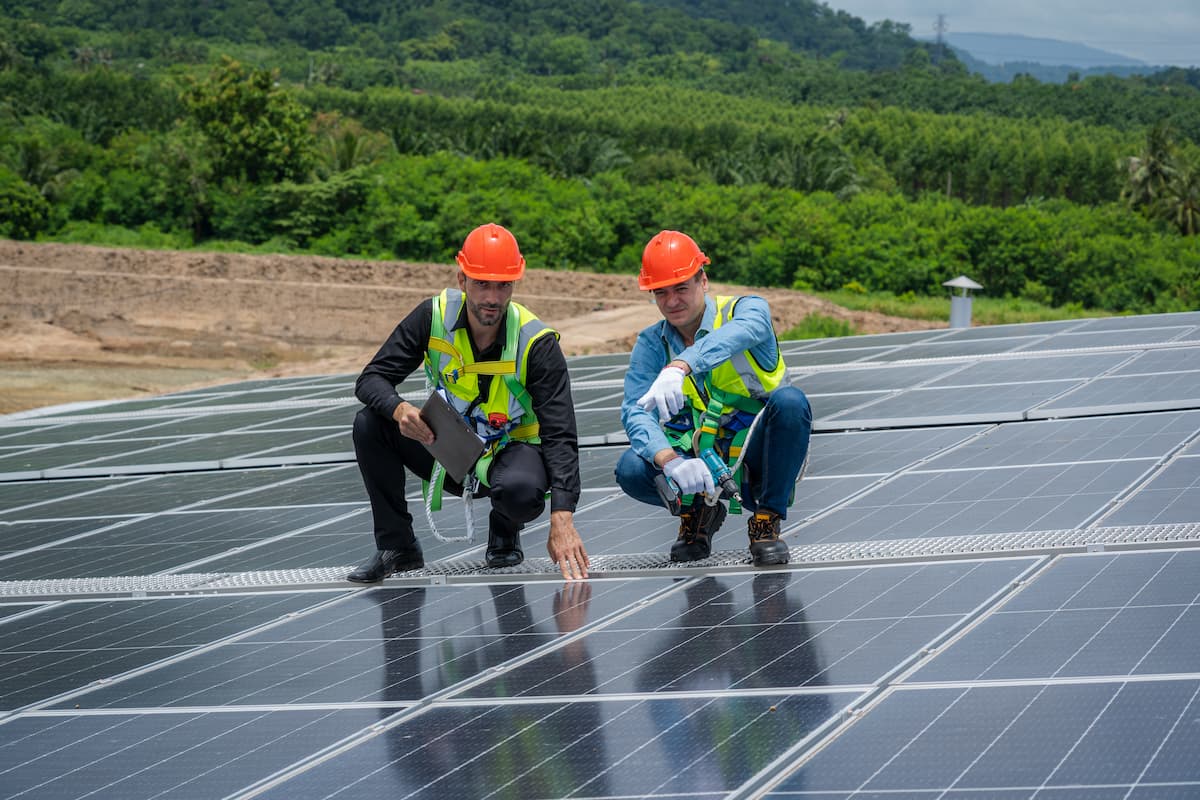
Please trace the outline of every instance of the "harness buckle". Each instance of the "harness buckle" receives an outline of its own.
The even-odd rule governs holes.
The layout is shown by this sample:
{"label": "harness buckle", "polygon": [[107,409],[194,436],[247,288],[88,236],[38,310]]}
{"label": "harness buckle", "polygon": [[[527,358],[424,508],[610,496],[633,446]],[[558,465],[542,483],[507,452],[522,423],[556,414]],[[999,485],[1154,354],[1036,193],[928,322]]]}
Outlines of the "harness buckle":
{"label": "harness buckle", "polygon": [[488,424],[495,429],[500,429],[506,426],[509,421],[509,417],[504,412],[492,412],[487,415]]}

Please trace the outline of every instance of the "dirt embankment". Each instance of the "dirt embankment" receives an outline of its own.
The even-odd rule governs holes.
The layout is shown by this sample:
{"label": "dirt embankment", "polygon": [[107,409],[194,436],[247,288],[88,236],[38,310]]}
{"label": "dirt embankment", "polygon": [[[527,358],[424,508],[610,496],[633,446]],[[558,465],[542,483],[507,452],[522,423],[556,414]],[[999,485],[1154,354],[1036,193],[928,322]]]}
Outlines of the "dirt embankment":
{"label": "dirt embankment", "polygon": [[[256,377],[357,372],[412,306],[454,281],[455,266],[365,261],[313,257],[134,250],[0,240],[0,413],[83,400],[122,398]],[[564,350],[570,355],[628,351],[638,331],[659,317],[631,276],[529,269],[515,296],[561,332]],[[725,294],[753,291],[770,300],[777,331],[788,330],[813,311],[847,321],[863,332],[887,332],[933,327],[928,323],[848,310],[799,292],[713,284],[714,291]]]}

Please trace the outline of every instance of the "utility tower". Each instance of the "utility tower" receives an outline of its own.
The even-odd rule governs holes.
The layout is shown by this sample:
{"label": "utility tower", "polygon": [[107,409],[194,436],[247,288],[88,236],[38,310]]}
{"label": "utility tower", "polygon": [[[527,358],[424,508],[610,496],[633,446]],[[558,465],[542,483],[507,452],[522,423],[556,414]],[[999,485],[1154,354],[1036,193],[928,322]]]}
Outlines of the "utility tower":
{"label": "utility tower", "polygon": [[948,29],[948,25],[946,21],[946,14],[938,13],[934,28],[936,35],[936,47],[934,61],[940,65],[944,52],[944,34]]}

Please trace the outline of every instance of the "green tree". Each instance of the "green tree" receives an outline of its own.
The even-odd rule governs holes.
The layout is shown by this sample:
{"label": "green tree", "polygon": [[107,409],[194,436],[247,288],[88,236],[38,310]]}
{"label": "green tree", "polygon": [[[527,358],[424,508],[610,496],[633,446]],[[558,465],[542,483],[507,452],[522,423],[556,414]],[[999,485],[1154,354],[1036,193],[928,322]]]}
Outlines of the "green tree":
{"label": "green tree", "polygon": [[50,214],[50,207],[40,192],[4,166],[0,165],[0,236],[22,239],[30,239],[45,228]]}
{"label": "green tree", "polygon": [[336,112],[318,114],[312,125],[316,140],[316,174],[319,178],[326,179],[333,175],[358,167],[377,163],[394,152],[395,148],[385,134],[367,129],[356,120],[344,118]]}
{"label": "green tree", "polygon": [[309,129],[309,114],[305,107],[278,85],[276,72],[250,68],[226,57],[221,64],[204,80],[195,82],[182,94],[187,111],[186,122],[205,136],[211,154],[215,178],[219,181],[244,180],[253,184],[306,179],[313,164],[313,139]]}

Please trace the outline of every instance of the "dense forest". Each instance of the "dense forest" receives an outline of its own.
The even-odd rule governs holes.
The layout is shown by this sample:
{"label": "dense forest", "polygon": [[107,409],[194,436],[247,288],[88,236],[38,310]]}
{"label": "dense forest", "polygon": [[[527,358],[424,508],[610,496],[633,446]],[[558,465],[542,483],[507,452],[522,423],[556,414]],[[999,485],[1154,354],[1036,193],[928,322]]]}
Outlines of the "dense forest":
{"label": "dense forest", "polygon": [[206,3],[25,0],[7,4],[0,19],[0,236],[173,247],[228,247],[448,262],[467,229],[490,218],[515,230],[533,267],[634,272],[643,242],[664,226],[691,232],[713,259],[714,278],[750,284],[914,295],[942,295],[941,282],[964,272],[983,284],[988,295],[1122,313],[1200,307],[1200,70],[1173,69],[1143,77],[1087,76],[1059,85],[1020,75],[1007,84],[990,83],[891,22],[872,25],[812,0],[766,3],[731,0],[567,1],[214,0]]}

